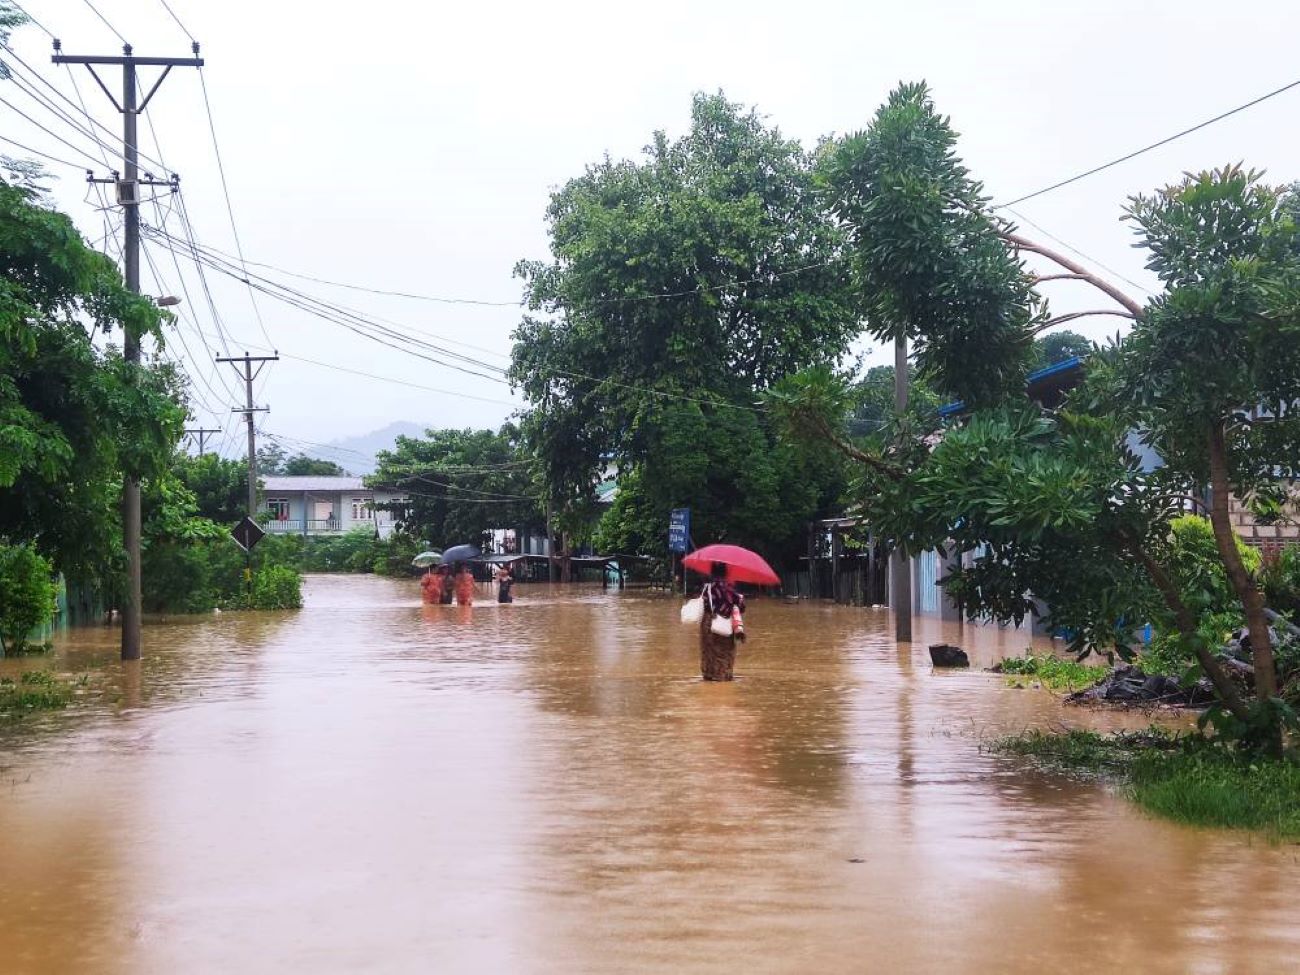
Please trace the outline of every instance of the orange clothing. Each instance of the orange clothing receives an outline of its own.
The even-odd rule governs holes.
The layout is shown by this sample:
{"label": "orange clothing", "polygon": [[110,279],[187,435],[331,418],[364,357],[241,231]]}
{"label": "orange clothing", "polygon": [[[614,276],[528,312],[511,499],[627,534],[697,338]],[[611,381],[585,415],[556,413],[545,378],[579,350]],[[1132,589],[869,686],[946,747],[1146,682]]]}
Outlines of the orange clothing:
{"label": "orange clothing", "polygon": [[424,603],[434,604],[439,603],[442,589],[442,578],[435,573],[424,573],[420,583]]}
{"label": "orange clothing", "polygon": [[475,586],[475,580],[470,572],[458,573],[455,579],[455,592],[457,603],[461,605],[471,605]]}

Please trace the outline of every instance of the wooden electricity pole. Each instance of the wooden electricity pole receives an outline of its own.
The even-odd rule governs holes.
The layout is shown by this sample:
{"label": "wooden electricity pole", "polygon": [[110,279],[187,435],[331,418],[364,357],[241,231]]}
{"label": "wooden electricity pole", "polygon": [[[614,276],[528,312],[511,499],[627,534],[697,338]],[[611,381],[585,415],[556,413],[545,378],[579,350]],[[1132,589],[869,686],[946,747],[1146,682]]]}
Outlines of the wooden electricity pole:
{"label": "wooden electricity pole", "polygon": [[[198,43],[193,44],[194,58],[136,57],[127,43],[121,56],[74,56],[61,54],[61,42],[55,39],[53,63],[84,65],[123,117],[123,170],[117,184],[117,195],[124,212],[123,270],[126,287],[137,294],[140,290],[140,227],[139,206],[141,201],[138,159],[137,125],[139,114],[144,111],[171,69],[176,66],[202,67]],[[127,589],[122,609],[121,659],[139,660],[142,650],[141,605],[142,597],[141,559],[141,504],[139,478],[128,472],[124,480],[122,501],[123,533],[128,565]],[[121,103],[95,70],[97,66],[121,66],[123,74]],[[141,66],[161,67],[162,72],[142,100],[138,98],[137,68]],[[140,336],[127,328],[123,346],[124,359],[132,366],[138,365],[141,357]]]}
{"label": "wooden electricity pole", "polygon": [[[253,400],[253,383],[267,362],[278,361],[278,354],[267,356],[251,356],[247,352],[241,357],[218,357],[215,362],[232,364],[246,385],[246,406],[242,408],[232,408],[232,412],[244,414],[247,426],[248,472],[248,489],[247,518],[254,519],[257,513],[257,492],[256,437],[254,414],[258,412],[270,412],[268,407],[255,407]],[[252,368],[256,362],[257,368]]]}

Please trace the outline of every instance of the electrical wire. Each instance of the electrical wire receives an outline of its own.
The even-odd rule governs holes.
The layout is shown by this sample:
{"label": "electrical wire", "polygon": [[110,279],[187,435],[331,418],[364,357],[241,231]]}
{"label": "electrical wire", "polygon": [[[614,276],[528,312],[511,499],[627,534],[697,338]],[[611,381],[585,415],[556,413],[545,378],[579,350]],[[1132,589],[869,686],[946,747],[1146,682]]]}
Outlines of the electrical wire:
{"label": "electrical wire", "polygon": [[197,43],[195,38],[186,27],[166,0],[160,0],[161,4],[177,25],[184,32],[191,42]]}
{"label": "electrical wire", "polygon": [[1003,207],[1018,219],[1039,231],[1043,235],[1069,250],[1081,258],[1091,263],[1126,283],[1148,295],[1154,294],[1151,289],[1136,282],[1098,260],[1083,252],[1073,245],[1053,234],[1040,225],[1009,206]]}
{"label": "electrical wire", "polygon": [[1292,82],[1220,114],[1167,137],[1105,163],[1016,198],[1006,203],[999,204],[993,208],[1008,208],[1069,185],[1130,160],[1145,153],[1168,144],[1286,92],[1300,86],[1300,78]]}
{"label": "electrical wire", "polygon": [[0,135],[0,140],[31,154],[59,164],[85,171],[86,167],[82,164],[75,163],[62,158],[51,155],[18,142],[6,136]]}
{"label": "electrical wire", "polygon": [[[249,278],[240,278],[238,269],[225,265],[220,261],[196,251],[191,257],[197,262],[206,263],[210,269],[245,282],[263,293],[323,319],[340,325],[371,340],[410,355],[470,374],[512,386],[505,369],[458,354],[415,338],[409,334],[380,327],[368,319],[342,311],[337,307],[250,272]],[[550,375],[636,391],[663,399],[689,402],[719,408],[759,413],[766,412],[761,408],[669,392],[568,370],[552,369]],[[489,375],[419,352],[418,348],[432,348],[444,355],[470,361],[482,368],[493,370],[501,375]],[[395,345],[369,330],[376,329],[381,333],[417,347],[416,349]],[[149,227],[145,232],[158,233],[157,228]]]}
{"label": "electrical wire", "polygon": [[20,13],[31,23],[45,33],[49,37],[53,38],[56,36],[19,3],[14,0],[10,0],[10,5]]}
{"label": "electrical wire", "polygon": [[35,126],[68,148],[78,153],[91,162],[92,166],[98,166],[99,162],[82,149],[60,136],[31,117],[4,98],[0,96],[0,104],[3,104]]}
{"label": "electrical wire", "polygon": [[111,32],[115,34],[122,43],[129,46],[129,42],[125,38],[107,19],[95,6],[90,0],[82,0],[87,5]]}
{"label": "electrical wire", "polygon": [[[242,266],[244,261],[242,245],[236,222],[223,160],[220,149],[203,69],[199,67],[199,75],[209,129],[217,162],[219,176],[236,250]],[[251,286],[248,293],[258,325],[268,343],[274,345],[264,323]]]}

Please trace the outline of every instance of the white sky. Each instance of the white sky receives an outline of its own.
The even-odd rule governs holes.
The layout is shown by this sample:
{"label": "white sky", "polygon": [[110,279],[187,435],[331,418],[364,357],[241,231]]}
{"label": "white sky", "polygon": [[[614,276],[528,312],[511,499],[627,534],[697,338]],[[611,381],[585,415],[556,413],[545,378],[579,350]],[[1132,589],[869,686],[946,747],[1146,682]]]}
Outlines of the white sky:
{"label": "white sky", "polygon": [[[810,144],[823,134],[861,129],[898,80],[925,79],[961,134],[960,153],[996,200],[1009,200],[1172,133],[1299,78],[1300,4],[1288,0],[1235,4],[1202,0],[1128,0],[868,3],[672,2],[636,6],[601,2],[447,4],[316,0],[170,0],[203,49],[207,82],[245,256],[295,271],[377,288],[491,300],[517,300],[514,261],[547,256],[543,217],[550,191],[603,155],[635,156],[657,127],[679,135],[687,122],[692,91],[723,89],[729,98],[756,106],[785,132]],[[258,300],[268,333],[279,351],[462,394],[445,396],[285,359],[271,367],[258,393],[266,430],[323,443],[401,420],[444,426],[495,426],[511,412],[507,387],[397,353],[265,297]],[[1203,131],[1018,208],[1026,217],[1139,284],[1153,286],[1119,216],[1126,196],[1174,180],[1182,172],[1244,159],[1280,182],[1300,178],[1299,88]],[[174,69],[151,106],[167,163],[180,173],[199,241],[234,251],[196,71]],[[304,291],[488,350],[483,359],[504,364],[518,309],[442,305],[372,296],[296,281]],[[157,0],[93,0],[142,55],[188,55],[188,41]],[[118,53],[119,43],[83,0],[21,0],[24,7],[63,40],[65,53]],[[213,277],[218,306],[240,349],[266,346],[242,286]],[[103,234],[102,219],[86,202],[81,173],[50,165],[62,176],[55,197],[93,239]],[[68,71],[49,65],[50,39],[30,25],[10,41],[20,56],[72,97]],[[65,158],[77,156],[0,105],[0,133]],[[1107,306],[1078,283],[1047,285],[1057,311]],[[9,82],[0,94],[71,140],[95,150]],[[120,121],[83,68],[77,77],[91,111],[115,132]],[[219,401],[200,386],[214,413],[200,409],[197,420],[239,432]],[[1098,338],[1115,332],[1120,318],[1096,318],[1066,326]],[[212,331],[193,277],[185,316]],[[167,291],[180,292],[168,257],[162,264]]]}

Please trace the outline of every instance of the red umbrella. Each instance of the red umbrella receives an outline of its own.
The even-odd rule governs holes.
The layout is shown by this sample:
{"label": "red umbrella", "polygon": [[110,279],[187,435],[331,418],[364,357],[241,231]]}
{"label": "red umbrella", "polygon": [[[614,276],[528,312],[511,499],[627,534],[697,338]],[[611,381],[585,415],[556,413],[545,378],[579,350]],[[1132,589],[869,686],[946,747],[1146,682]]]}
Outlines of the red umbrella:
{"label": "red umbrella", "polygon": [[730,581],[755,583],[761,585],[780,585],[780,578],[765,560],[755,552],[739,546],[724,544],[712,544],[696,550],[683,560],[684,567],[706,575],[710,574],[713,563],[720,562],[728,565],[727,576]]}

